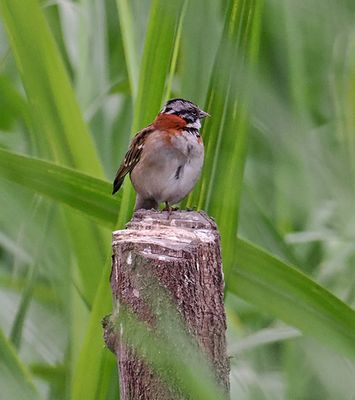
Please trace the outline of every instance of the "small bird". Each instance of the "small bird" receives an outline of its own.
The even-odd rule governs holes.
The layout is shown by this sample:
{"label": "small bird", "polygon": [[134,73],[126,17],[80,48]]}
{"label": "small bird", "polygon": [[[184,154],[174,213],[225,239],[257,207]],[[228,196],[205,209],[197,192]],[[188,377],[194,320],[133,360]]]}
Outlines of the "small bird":
{"label": "small bird", "polygon": [[165,202],[166,208],[171,212],[171,205],[178,203],[192,190],[201,172],[204,156],[204,147],[199,131],[201,124],[200,120],[210,115],[199,108],[195,103],[179,98],[175,98],[167,102],[152,124],[138,132],[132,140],[128,150],[117,172],[113,185],[113,194],[119,190],[128,172],[137,195],[135,209],[158,209],[161,202]]}

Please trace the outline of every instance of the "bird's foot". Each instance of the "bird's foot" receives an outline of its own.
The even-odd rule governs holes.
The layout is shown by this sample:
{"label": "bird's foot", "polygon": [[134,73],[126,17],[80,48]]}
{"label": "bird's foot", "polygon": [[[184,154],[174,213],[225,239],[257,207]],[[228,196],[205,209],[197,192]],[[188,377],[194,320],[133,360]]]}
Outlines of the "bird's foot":
{"label": "bird's foot", "polygon": [[167,211],[171,212],[174,211],[178,211],[179,209],[179,207],[165,207],[161,210],[163,211]]}

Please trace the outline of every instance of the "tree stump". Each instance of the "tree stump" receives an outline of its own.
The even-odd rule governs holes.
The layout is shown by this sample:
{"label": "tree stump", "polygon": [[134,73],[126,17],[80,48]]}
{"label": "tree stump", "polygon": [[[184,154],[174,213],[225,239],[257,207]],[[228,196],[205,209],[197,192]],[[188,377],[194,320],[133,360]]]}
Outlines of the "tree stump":
{"label": "tree stump", "polygon": [[[159,304],[158,298],[167,296],[184,323],[186,332],[194,338],[201,350],[210,362],[216,380],[228,398],[229,390],[229,360],[227,356],[225,335],[226,323],[223,300],[224,285],[221,258],[220,239],[216,224],[203,212],[182,211],[162,212],[151,210],[139,210],[134,214],[133,218],[127,225],[126,229],[113,232],[113,251],[111,281],[114,309],[113,315],[119,315],[123,308],[132,312],[137,319],[150,325],[154,336],[157,310],[152,311],[152,303]],[[163,381],[159,373],[150,366],[126,341],[124,333],[128,334],[124,318],[118,325],[115,317],[104,322],[106,345],[117,354],[121,400],[133,400],[137,399],[154,400],[184,399],[189,398]],[[163,307],[159,312],[165,312]]]}

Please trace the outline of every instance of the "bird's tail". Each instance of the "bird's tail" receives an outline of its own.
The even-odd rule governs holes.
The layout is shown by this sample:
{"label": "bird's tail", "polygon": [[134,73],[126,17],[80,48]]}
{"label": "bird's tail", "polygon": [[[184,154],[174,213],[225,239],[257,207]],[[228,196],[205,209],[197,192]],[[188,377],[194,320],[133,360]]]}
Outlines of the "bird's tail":
{"label": "bird's tail", "polygon": [[116,193],[120,188],[121,187],[124,180],[124,177],[119,177],[117,175],[113,183],[113,188],[112,195]]}

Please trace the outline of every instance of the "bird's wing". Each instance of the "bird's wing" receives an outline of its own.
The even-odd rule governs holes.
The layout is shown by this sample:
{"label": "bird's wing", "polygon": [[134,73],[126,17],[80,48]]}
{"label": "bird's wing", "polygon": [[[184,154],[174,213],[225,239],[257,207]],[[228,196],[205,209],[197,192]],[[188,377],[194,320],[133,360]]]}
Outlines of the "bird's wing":
{"label": "bird's wing", "polygon": [[132,140],[128,150],[116,174],[115,179],[113,183],[113,190],[112,194],[116,193],[120,188],[123,182],[126,175],[132,171],[140,159],[146,137],[155,130],[150,126],[149,126],[136,134]]}

